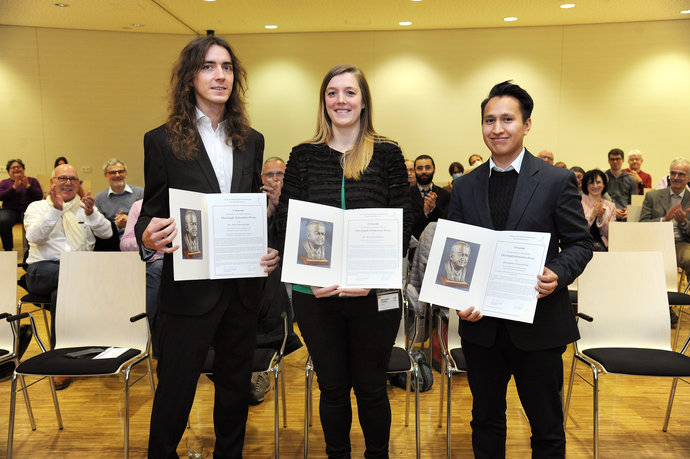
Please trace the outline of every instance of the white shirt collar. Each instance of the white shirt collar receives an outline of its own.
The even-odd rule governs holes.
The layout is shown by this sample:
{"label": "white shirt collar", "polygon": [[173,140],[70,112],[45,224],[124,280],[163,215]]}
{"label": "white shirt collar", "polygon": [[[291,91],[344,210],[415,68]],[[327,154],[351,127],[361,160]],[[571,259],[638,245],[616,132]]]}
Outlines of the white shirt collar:
{"label": "white shirt collar", "polygon": [[519,175],[525,152],[524,146],[521,152],[506,169],[502,169],[496,166],[494,162],[492,157],[489,158],[489,175],[491,175],[491,171],[495,169],[500,172],[506,172],[511,170],[515,170]]}
{"label": "white shirt collar", "polygon": [[117,193],[111,188],[108,189],[108,196],[114,194],[116,195],[126,193],[133,193],[133,191],[129,185],[127,184],[126,183],[124,189],[122,193]]}
{"label": "white shirt collar", "polygon": [[[687,189],[687,187],[684,187],[682,192],[679,194],[678,195],[681,199],[683,198],[685,193]],[[673,196],[677,194],[669,187],[669,192],[671,196]]]}

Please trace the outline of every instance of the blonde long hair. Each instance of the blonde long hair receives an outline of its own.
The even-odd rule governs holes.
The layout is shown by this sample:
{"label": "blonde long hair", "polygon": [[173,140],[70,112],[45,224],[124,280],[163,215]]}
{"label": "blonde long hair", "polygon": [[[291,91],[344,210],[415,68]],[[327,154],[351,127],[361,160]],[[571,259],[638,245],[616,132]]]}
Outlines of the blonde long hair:
{"label": "blonde long hair", "polygon": [[372,118],[372,102],[370,90],[363,72],[357,67],[353,65],[338,65],[330,70],[323,79],[319,95],[319,105],[316,134],[311,140],[304,142],[310,144],[320,144],[327,143],[333,135],[332,121],[328,115],[325,100],[325,93],[328,85],[332,78],[341,74],[350,73],[356,78],[361,92],[363,108],[360,117],[360,128],[357,140],[352,148],[344,153],[341,159],[341,163],[346,178],[358,180],[367,168],[372,157],[375,142],[393,142],[376,133],[373,127]]}

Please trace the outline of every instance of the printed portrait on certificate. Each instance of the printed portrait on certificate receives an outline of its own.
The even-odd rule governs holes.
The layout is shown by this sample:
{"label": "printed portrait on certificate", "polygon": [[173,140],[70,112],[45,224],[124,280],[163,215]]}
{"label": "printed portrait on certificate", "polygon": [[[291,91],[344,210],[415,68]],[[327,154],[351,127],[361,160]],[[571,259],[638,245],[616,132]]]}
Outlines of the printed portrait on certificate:
{"label": "printed portrait on certificate", "polygon": [[297,264],[326,267],[330,267],[333,230],[333,223],[331,222],[305,218],[301,218],[298,254]]}
{"label": "printed portrait on certificate", "polygon": [[480,248],[479,244],[451,238],[446,238],[437,277],[436,284],[455,288],[467,291],[470,287]]}
{"label": "printed portrait on certificate", "polygon": [[203,259],[203,250],[201,224],[201,211],[197,209],[190,209],[180,208],[180,220],[182,223],[182,236],[181,240],[183,259]]}

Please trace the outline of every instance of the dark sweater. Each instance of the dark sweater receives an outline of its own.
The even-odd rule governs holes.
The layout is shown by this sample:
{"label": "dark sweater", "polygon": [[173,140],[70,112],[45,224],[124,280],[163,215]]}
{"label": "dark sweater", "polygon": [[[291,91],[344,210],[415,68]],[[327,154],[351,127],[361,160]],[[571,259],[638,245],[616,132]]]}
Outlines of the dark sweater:
{"label": "dark sweater", "polygon": [[[341,208],[341,187],[343,172],[340,160],[342,154],[332,149],[326,144],[301,144],[293,148],[286,169],[283,188],[281,194],[278,212],[280,235],[284,238],[287,217],[288,199],[295,199]],[[345,205],[346,209],[365,208],[403,208],[403,254],[407,251],[412,221],[409,188],[403,155],[397,144],[381,142],[375,144],[371,161],[359,180],[345,179]]]}
{"label": "dark sweater", "polygon": [[14,184],[14,180],[10,178],[0,181],[0,199],[3,203],[1,208],[8,209],[13,209],[21,212],[25,211],[29,204],[32,202],[43,199],[43,193],[40,185],[37,179],[32,177],[28,177],[30,185],[28,189],[21,185],[16,189],[13,188]]}

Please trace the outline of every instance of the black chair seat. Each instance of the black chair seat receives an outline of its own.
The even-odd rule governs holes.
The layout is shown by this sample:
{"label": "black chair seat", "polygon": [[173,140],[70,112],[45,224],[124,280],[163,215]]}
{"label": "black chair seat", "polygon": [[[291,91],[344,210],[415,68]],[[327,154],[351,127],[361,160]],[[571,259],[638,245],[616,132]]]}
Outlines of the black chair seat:
{"label": "black chair seat", "polygon": [[405,372],[410,370],[411,364],[410,360],[409,355],[406,350],[399,347],[393,347],[392,352],[390,357],[387,372]]}
{"label": "black chair seat", "polygon": [[669,305],[690,305],[690,295],[683,293],[679,292],[667,291]]}
{"label": "black chair seat", "polygon": [[462,348],[456,348],[450,350],[451,356],[455,362],[458,369],[461,370],[466,371],[467,367],[463,350]]}
{"label": "black chair seat", "polygon": [[134,349],[130,349],[116,358],[108,359],[93,359],[92,356],[74,359],[65,357],[67,353],[93,347],[101,347],[105,350],[108,346],[91,346],[85,347],[62,348],[39,354],[21,363],[16,371],[22,374],[75,376],[84,375],[113,374],[124,363],[141,353],[141,351]]}
{"label": "black chair seat", "polygon": [[583,351],[585,355],[599,362],[607,372],[632,375],[651,376],[686,377],[690,376],[690,357],[676,352],[654,349],[632,348],[594,348]]}
{"label": "black chair seat", "polygon": [[22,296],[20,300],[23,304],[27,303],[36,304],[34,305],[41,304],[51,304],[51,298],[47,296],[39,295],[29,293],[23,296]]}
{"label": "black chair seat", "polygon": [[4,349],[0,349],[0,357],[4,355],[9,354],[9,351]]}

